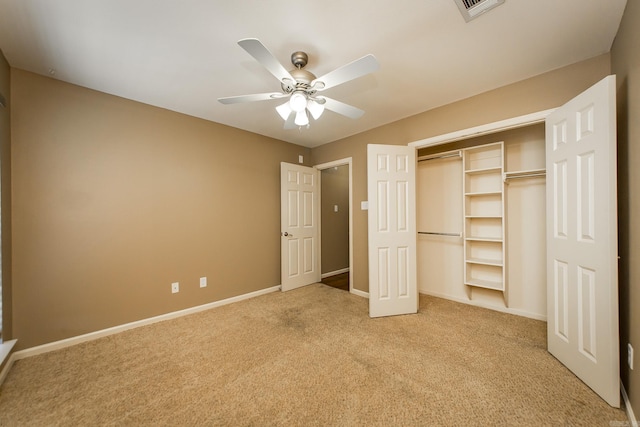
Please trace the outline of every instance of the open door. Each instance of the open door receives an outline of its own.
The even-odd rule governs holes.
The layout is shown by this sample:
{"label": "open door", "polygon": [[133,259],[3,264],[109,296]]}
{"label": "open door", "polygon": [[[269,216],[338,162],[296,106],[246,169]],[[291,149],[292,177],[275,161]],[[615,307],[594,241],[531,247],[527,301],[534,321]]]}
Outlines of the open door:
{"label": "open door", "polygon": [[281,281],[282,291],[290,290],[320,281],[319,238],[319,171],[313,168],[281,162]]}
{"label": "open door", "polygon": [[417,313],[419,300],[418,301],[416,258],[416,164],[415,148],[406,146],[368,145],[368,204],[369,284],[369,317],[375,317]]}
{"label": "open door", "polygon": [[552,113],[546,120],[547,210],[547,270],[548,350],[613,407],[620,407],[618,308],[616,140],[615,89],[615,76],[609,76]]}

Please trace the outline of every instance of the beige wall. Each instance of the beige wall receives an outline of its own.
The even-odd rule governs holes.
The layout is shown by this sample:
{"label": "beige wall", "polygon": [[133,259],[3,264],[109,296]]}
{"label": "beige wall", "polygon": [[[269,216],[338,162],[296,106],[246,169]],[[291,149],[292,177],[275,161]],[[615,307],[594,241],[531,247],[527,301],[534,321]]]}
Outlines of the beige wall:
{"label": "beige wall", "polygon": [[[619,31],[611,51],[612,65],[612,72],[617,75],[618,139],[618,182],[619,240],[620,268],[619,272],[620,294],[620,340],[621,376],[636,417],[640,416],[640,352],[640,262],[640,197],[640,34],[640,3],[636,1],[628,1]],[[627,345],[630,341],[636,351],[634,371],[630,370],[627,363]]]}
{"label": "beige wall", "polygon": [[[12,109],[13,209],[13,332],[21,349],[266,288],[280,284],[280,161],[296,163],[300,154],[310,158],[310,149],[101,93],[15,69],[11,70]],[[171,295],[170,284],[180,281],[180,293]],[[198,288],[200,276],[208,276],[208,288]]]}
{"label": "beige wall", "polygon": [[[349,165],[343,165],[321,170],[321,273],[328,273],[344,269],[349,267]],[[333,209],[337,204],[338,212]]]}
{"label": "beige wall", "polygon": [[1,244],[2,294],[2,318],[3,325],[2,336],[4,340],[13,339],[12,322],[12,290],[11,225],[11,139],[10,116],[11,107],[10,78],[10,67],[0,50],[0,92],[4,97],[7,103],[7,108],[0,107],[0,199]]}
{"label": "beige wall", "polygon": [[367,199],[366,144],[388,144],[405,145],[411,142],[446,133],[560,106],[610,73],[610,57],[608,53],[600,56],[519,82],[512,84],[399,121],[332,143],[317,147],[312,150],[314,164],[318,164],[352,156],[354,210],[353,215],[354,263],[351,267],[353,272],[355,288],[368,293],[367,228],[367,212],[360,209],[360,202]]}

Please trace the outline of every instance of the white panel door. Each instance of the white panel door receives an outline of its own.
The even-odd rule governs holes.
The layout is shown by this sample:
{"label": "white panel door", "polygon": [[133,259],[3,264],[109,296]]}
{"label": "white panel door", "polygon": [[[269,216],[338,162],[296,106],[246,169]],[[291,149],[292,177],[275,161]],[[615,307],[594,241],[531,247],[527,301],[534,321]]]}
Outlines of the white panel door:
{"label": "white panel door", "polygon": [[404,146],[368,145],[368,203],[369,277],[369,317],[375,317],[416,313],[418,309],[418,298],[416,266],[416,204],[415,199],[416,163],[415,148]]}
{"label": "white panel door", "polygon": [[319,238],[319,171],[313,168],[281,162],[281,278],[282,292],[320,281]]}
{"label": "white panel door", "polygon": [[615,76],[609,76],[551,114],[546,121],[547,209],[547,274],[548,350],[613,407],[620,407],[619,362],[617,248],[617,217]]}

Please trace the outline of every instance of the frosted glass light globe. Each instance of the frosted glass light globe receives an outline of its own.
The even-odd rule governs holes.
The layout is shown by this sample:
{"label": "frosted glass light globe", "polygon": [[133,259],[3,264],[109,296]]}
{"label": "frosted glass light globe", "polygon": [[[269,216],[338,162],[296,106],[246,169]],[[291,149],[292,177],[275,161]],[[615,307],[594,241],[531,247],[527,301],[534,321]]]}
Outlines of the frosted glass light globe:
{"label": "frosted glass light globe", "polygon": [[299,92],[297,92],[293,94],[292,93],[289,103],[292,110],[296,112],[301,112],[305,110],[307,102],[306,96]]}

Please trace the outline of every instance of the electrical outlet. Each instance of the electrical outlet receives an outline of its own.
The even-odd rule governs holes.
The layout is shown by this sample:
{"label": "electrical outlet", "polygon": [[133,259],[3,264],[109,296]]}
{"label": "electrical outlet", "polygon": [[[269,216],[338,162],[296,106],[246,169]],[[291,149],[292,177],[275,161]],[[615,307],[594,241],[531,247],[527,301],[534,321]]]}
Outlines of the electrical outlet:
{"label": "electrical outlet", "polygon": [[628,344],[628,364],[631,370],[633,370],[634,355],[634,351],[632,346],[629,342]]}
{"label": "electrical outlet", "polygon": [[178,293],[179,291],[179,282],[173,282],[171,285],[171,289],[172,293]]}
{"label": "electrical outlet", "polygon": [[207,286],[207,278],[205,277],[201,277],[200,280],[200,288],[203,288]]}

